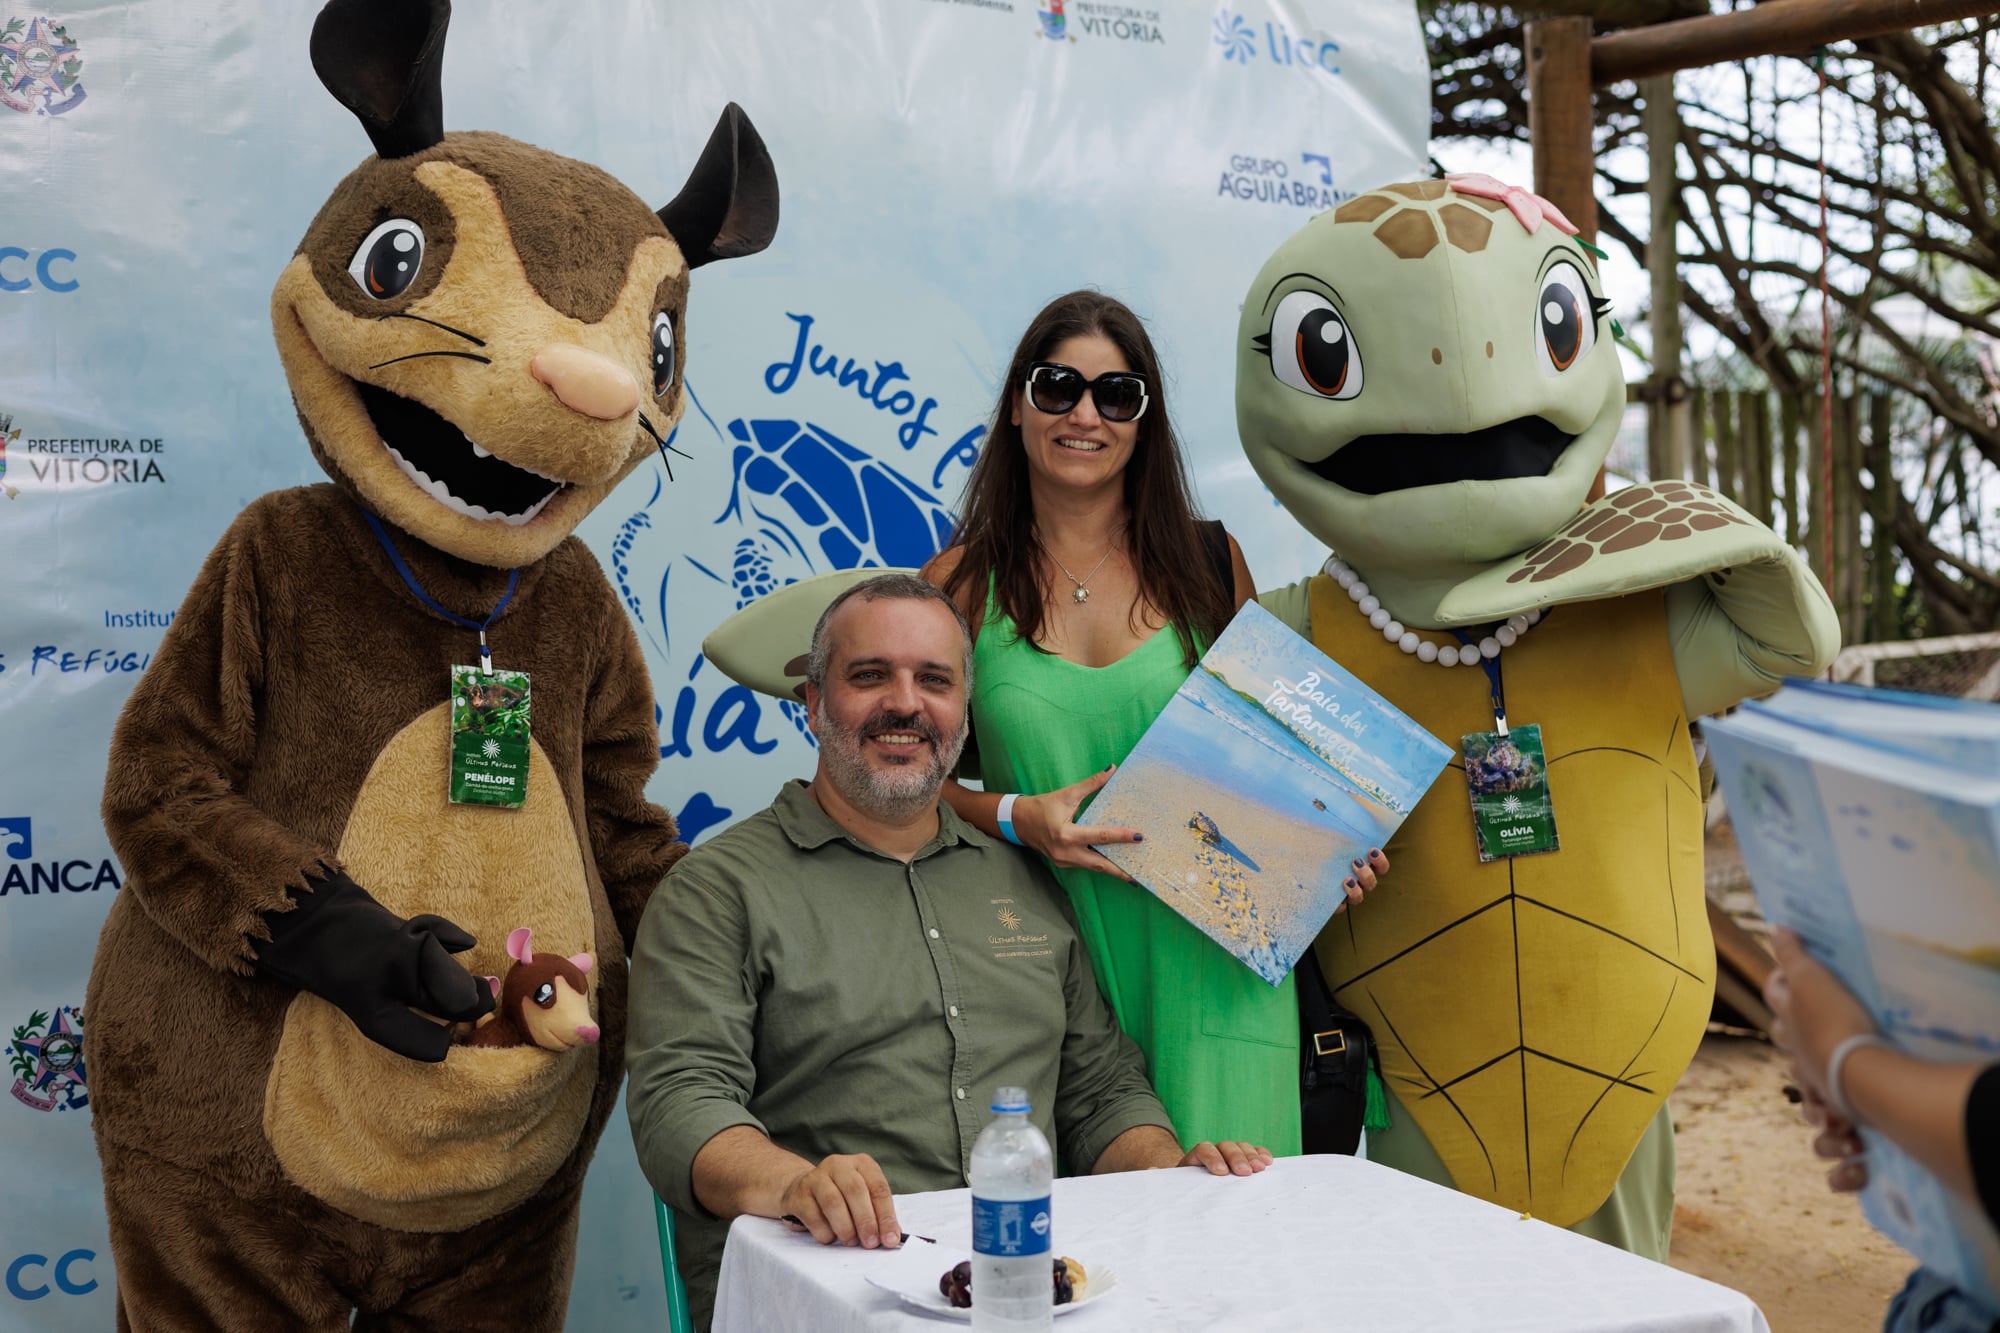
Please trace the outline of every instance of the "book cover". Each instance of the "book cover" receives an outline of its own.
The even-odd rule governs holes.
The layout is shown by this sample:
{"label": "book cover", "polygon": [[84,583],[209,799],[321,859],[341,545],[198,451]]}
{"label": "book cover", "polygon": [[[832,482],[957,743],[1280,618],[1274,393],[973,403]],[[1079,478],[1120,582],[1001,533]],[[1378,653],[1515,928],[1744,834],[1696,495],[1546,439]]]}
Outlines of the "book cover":
{"label": "book cover", "polygon": [[1088,809],[1088,823],[1133,826],[1146,834],[1145,842],[1100,847],[1103,853],[1273,986],[1279,985],[1345,897],[1341,886],[1353,861],[1385,843],[1449,761],[1451,750],[1253,601],[1240,610]]}
{"label": "book cover", "polygon": [[[1745,862],[1765,918],[1793,929],[1869,1010],[1883,1033],[1911,1055],[1947,1062],[2000,1061],[2000,770],[1943,759],[1957,748],[1919,723],[1936,705],[1900,704],[1888,691],[1844,698],[1841,692],[1809,691],[1794,699],[1789,686],[1768,706],[1748,705],[1729,718],[1703,723]],[[1991,1304],[2000,1303],[2000,1239],[1978,1211],[1961,1202],[1893,1143],[1864,1129],[1870,1177],[1861,1202],[1870,1223],[1925,1263]],[[1988,706],[1985,718],[1962,717],[1961,736],[1973,734],[2000,712]],[[1912,725],[1895,729],[1887,710],[1903,711]]]}

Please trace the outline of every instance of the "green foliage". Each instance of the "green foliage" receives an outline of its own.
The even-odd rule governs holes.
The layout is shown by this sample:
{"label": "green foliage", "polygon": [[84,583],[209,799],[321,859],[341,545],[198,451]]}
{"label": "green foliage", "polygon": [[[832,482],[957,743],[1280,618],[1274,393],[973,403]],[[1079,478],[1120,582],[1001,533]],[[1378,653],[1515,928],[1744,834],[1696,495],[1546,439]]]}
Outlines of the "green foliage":
{"label": "green foliage", "polygon": [[476,732],[483,735],[524,738],[530,731],[530,695],[528,678],[523,673],[499,672],[488,675],[476,672],[463,672],[455,679],[452,700],[452,725],[455,732]]}
{"label": "green foliage", "polygon": [[22,1044],[41,1035],[41,1030],[51,1017],[47,1012],[38,1011],[33,1013],[26,1024],[13,1030],[14,1045],[10,1055],[10,1065],[18,1078],[30,1078],[35,1072],[35,1063],[27,1054]]}

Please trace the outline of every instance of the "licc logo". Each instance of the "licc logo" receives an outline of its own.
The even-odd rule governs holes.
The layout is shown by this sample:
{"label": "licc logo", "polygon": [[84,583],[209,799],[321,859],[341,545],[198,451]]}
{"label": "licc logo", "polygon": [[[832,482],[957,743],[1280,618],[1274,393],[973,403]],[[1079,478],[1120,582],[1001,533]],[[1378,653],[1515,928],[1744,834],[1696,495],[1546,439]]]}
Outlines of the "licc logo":
{"label": "licc logo", "polygon": [[[1264,50],[1272,64],[1337,76],[1341,73],[1337,58],[1341,49],[1339,43],[1319,34],[1294,35],[1283,23],[1268,20],[1263,26]],[[1258,32],[1246,19],[1224,7],[1213,20],[1213,43],[1221,48],[1224,61],[1248,66],[1258,58]]]}
{"label": "licc logo", "polygon": [[0,246],[0,292],[22,292],[38,285],[51,292],[64,293],[75,291],[81,285],[75,277],[57,275],[54,266],[61,262],[66,268],[77,261],[76,252],[63,248],[53,248],[36,253],[17,246]]}
{"label": "licc logo", "polygon": [[1256,42],[1254,29],[1242,16],[1233,14],[1226,8],[1218,13],[1213,22],[1214,42],[1223,48],[1224,60],[1248,64],[1255,54]]}
{"label": "licc logo", "polygon": [[95,1278],[86,1276],[79,1280],[76,1274],[77,1267],[91,1264],[96,1258],[95,1251],[80,1248],[69,1251],[52,1261],[45,1255],[29,1253],[19,1256],[5,1269],[5,1287],[10,1295],[21,1301],[37,1300],[51,1294],[51,1283],[40,1276],[45,1272],[53,1281],[53,1289],[67,1295],[81,1296],[96,1290],[99,1284]]}
{"label": "licc logo", "polygon": [[31,817],[0,817],[0,849],[4,849],[8,856],[16,860],[32,860],[32,840]]}
{"label": "licc logo", "polygon": [[81,62],[76,43],[70,39],[64,26],[38,16],[25,24],[20,18],[10,18],[0,30],[0,103],[20,113],[42,115],[63,115],[82,104],[87,95],[80,82]]}

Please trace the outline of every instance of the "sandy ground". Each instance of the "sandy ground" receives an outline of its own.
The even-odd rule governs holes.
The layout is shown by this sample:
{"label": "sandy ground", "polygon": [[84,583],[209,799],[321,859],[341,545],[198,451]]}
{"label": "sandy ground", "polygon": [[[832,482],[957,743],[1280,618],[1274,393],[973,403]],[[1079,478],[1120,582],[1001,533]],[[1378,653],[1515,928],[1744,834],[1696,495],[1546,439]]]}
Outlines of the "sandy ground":
{"label": "sandy ground", "polygon": [[1825,1187],[1825,1166],[1810,1150],[1811,1133],[1782,1092],[1789,1071],[1786,1059],[1762,1040],[1711,1033],[1671,1098],[1678,1148],[1677,1203],[1670,1260],[1673,1266],[1742,1291],[1758,1303],[1775,1333],[1872,1333],[1880,1328],[1885,1307],[1914,1265],[1913,1259],[1868,1227],[1853,1196],[1835,1195]]}

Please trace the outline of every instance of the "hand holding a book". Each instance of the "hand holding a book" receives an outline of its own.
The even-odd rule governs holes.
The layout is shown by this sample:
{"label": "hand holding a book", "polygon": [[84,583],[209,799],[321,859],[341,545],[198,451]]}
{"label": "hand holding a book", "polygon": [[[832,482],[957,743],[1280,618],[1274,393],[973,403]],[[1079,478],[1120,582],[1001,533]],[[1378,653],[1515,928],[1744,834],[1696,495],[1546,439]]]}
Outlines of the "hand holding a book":
{"label": "hand holding a book", "polygon": [[1117,826],[1080,825],[1074,822],[1078,808],[1108,782],[1118,767],[1114,764],[1080,781],[1044,794],[1019,796],[1011,818],[1022,844],[1046,857],[1053,865],[1086,868],[1131,883],[1133,878],[1095,848],[1097,844],[1141,842],[1145,837],[1139,830]]}
{"label": "hand holding a book", "polygon": [[[1865,1126],[1899,1146],[1944,1185],[2000,1222],[2000,1118],[2000,1066],[1987,1061],[1942,1062],[1916,1058],[1881,1039],[1870,1015],[1832,972],[1812,958],[1794,933],[1781,929],[1773,934],[1779,966],[1764,991],[1775,1012],[1772,1039],[1793,1054],[1795,1071],[1806,1092],[1806,1118],[1821,1129],[1814,1146],[1819,1156],[1843,1159],[1828,1179],[1835,1190],[1860,1188],[1868,1178],[1856,1127]],[[1851,1045],[1848,1057],[1829,1069],[1843,1043]]]}
{"label": "hand holding a book", "polygon": [[1828,1187],[1837,1192],[1859,1191],[1869,1179],[1863,1144],[1853,1124],[1831,1104],[1826,1091],[1829,1059],[1841,1042],[1852,1036],[1876,1034],[1876,1026],[1866,1011],[1829,970],[1810,957],[1796,933],[1782,928],[1774,932],[1773,944],[1779,965],[1766,982],[1765,996],[1773,1011],[1772,1041],[1793,1056],[1794,1075],[1800,1087],[1802,1117],[1818,1131],[1812,1144],[1815,1155],[1837,1163],[1828,1174]]}
{"label": "hand holding a book", "polygon": [[1781,927],[1774,932],[1772,942],[1778,965],[1765,985],[1765,996],[1774,1013],[1771,1036],[1775,1044],[1792,1055],[1798,1078],[1826,1101],[1828,1066],[1836,1048],[1851,1037],[1876,1035],[1879,1029],[1867,1011],[1830,970],[1810,956],[1797,933]]}
{"label": "hand holding a book", "polygon": [[1366,859],[1357,859],[1351,862],[1352,873],[1343,880],[1342,887],[1349,904],[1359,904],[1363,899],[1364,895],[1377,887],[1378,876],[1389,869],[1389,860],[1381,849],[1370,849],[1366,854]]}

